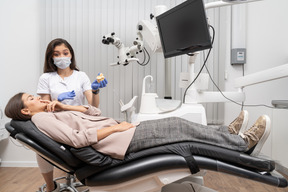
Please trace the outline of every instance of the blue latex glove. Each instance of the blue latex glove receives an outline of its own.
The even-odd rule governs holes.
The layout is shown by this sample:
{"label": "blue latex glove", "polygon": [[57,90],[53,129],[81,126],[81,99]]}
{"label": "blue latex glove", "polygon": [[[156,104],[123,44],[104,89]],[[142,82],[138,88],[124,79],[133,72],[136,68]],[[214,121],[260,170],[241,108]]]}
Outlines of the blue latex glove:
{"label": "blue latex glove", "polygon": [[74,98],[76,95],[74,90],[70,92],[64,92],[58,95],[58,101],[60,101],[60,102],[66,99],[74,99]]}
{"label": "blue latex glove", "polygon": [[[105,86],[109,83],[108,82],[106,78],[103,78],[105,79],[99,82],[98,83],[97,78],[91,85],[92,90],[98,90],[100,88],[107,87]],[[99,72],[98,77],[100,74]]]}

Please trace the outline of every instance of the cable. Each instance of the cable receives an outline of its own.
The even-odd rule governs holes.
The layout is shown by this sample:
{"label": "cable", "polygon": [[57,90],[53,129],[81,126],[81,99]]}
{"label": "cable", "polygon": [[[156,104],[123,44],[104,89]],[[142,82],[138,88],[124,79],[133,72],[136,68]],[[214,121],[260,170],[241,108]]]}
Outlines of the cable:
{"label": "cable", "polygon": [[[209,51],[205,60],[201,68],[200,69],[200,70],[194,79],[189,85],[186,89],[184,93],[183,99],[183,103],[185,103],[186,94],[188,90],[191,86],[193,84],[194,84],[197,79],[201,73],[203,69],[206,64],[212,49],[212,46],[209,50]],[[211,42],[213,46],[215,35],[215,30],[213,26],[209,25],[209,26],[212,30],[213,31],[212,42]],[[187,54],[190,55],[192,54]]]}
{"label": "cable", "polygon": [[150,61],[150,57],[151,58],[149,53],[145,47],[144,48],[144,52],[146,52],[145,56],[147,53],[148,59],[146,63],[141,66],[143,66],[147,65]]}
{"label": "cable", "polygon": [[[244,63],[242,66],[242,75],[244,78],[245,74],[244,71],[245,73],[244,67]],[[241,111],[242,110],[244,109],[244,101],[242,101]]]}
{"label": "cable", "polygon": [[[143,52],[144,58],[142,63],[141,64],[138,60],[137,63],[142,66],[146,66],[150,61],[150,55],[146,48],[144,46]],[[146,63],[146,53],[148,57],[148,61]]]}
{"label": "cable", "polygon": [[223,93],[214,81],[207,67],[205,65],[208,74],[210,78],[210,79],[214,85],[216,87],[223,97],[232,102],[236,104],[241,106],[242,108],[240,109],[243,109],[244,106],[247,107],[259,107],[261,106],[274,109],[279,109],[277,108],[263,104],[254,104],[254,105],[252,104],[244,105],[244,103],[243,101],[242,104],[235,101],[225,96]]}
{"label": "cable", "polygon": [[[265,107],[273,109],[278,109],[278,108],[271,106],[263,104],[251,104],[245,105],[244,102],[240,103],[237,102],[225,96],[218,86],[213,79],[211,75],[209,70],[205,64],[205,66],[206,70],[209,76],[209,77],[213,84],[221,94],[222,96],[233,103],[237,104],[237,105],[241,106],[241,110],[243,110],[244,107]],[[245,75],[244,72],[244,65],[242,65],[242,73],[243,77]],[[205,59],[205,52],[203,55]],[[280,108],[283,109],[288,109],[288,108]]]}
{"label": "cable", "polygon": [[[206,65],[208,59],[212,48],[210,48],[206,58],[205,57],[205,53],[203,50],[204,62],[200,70],[194,79],[189,85],[186,89],[184,93],[183,99],[183,103],[185,103],[185,99],[187,91],[191,86],[196,81],[200,74],[203,70],[204,66],[205,67],[209,76],[209,77],[213,84],[221,94],[222,96],[231,102],[240,106],[243,111],[243,107],[261,107],[261,106],[273,109],[278,109],[278,108],[271,106],[263,104],[246,104],[245,106],[244,102],[240,103],[237,102],[225,96],[218,86],[217,85],[213,79]],[[209,25],[213,32],[212,43],[213,46],[215,35],[215,30],[213,26]],[[244,77],[244,65],[242,65],[242,74]],[[288,108],[280,108],[283,109],[288,109]],[[190,55],[191,57],[191,54],[187,54]]]}

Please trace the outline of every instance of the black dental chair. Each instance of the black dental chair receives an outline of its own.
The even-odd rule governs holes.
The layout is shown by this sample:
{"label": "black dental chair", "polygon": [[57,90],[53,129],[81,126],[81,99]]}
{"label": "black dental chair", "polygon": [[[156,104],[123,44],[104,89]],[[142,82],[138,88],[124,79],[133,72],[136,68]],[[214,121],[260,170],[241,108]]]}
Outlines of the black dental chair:
{"label": "black dental chair", "polygon": [[[226,173],[283,188],[288,186],[287,179],[274,170],[276,165],[274,161],[261,158],[254,157],[247,154],[201,143],[187,142],[178,143],[157,147],[126,155],[125,160],[117,160],[109,157],[98,152],[91,147],[86,147],[77,149],[55,142],[37,129],[35,125],[30,121],[12,121],[4,125],[12,137],[30,148],[46,160],[67,173],[66,183],[64,186],[66,190],[77,192],[76,188],[82,184],[86,186],[92,186],[101,191],[132,191],[161,190],[161,187],[167,184],[196,173],[201,169],[217,171]],[[74,176],[80,181],[76,183]],[[149,188],[141,190],[145,186]]]}

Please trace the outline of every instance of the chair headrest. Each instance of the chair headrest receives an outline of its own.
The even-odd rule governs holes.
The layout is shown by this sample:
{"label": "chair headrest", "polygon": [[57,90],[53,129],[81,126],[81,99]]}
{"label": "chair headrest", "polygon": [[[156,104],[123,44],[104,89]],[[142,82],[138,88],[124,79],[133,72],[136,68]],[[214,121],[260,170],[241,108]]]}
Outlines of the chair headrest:
{"label": "chair headrest", "polygon": [[35,125],[32,121],[23,121],[11,120],[10,125],[10,126],[15,129],[14,134],[23,133],[27,136],[32,140],[40,145],[47,150],[53,153],[73,167],[83,164],[83,162],[81,161],[73,155],[70,151],[70,147],[66,145],[57,142],[52,139],[40,131]]}
{"label": "chair headrest", "polygon": [[5,126],[6,129],[9,133],[12,138],[16,139],[15,136],[18,132],[15,128],[10,125],[10,123],[6,123]]}

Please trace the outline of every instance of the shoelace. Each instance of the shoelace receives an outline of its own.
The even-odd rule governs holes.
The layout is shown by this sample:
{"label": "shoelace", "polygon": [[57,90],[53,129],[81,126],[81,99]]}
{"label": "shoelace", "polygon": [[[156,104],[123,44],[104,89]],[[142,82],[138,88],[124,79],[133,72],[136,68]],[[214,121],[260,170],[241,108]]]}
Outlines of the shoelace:
{"label": "shoelace", "polygon": [[236,134],[237,133],[234,127],[235,126],[231,127],[233,126],[229,127],[231,132],[232,133]]}
{"label": "shoelace", "polygon": [[253,141],[259,141],[259,139],[257,135],[256,134],[256,130],[258,130],[258,126],[253,126],[253,127],[248,130],[248,131],[244,133],[244,137],[245,136],[249,138]]}
{"label": "shoelace", "polygon": [[[238,121],[239,118],[237,118],[229,125],[229,129],[230,129],[232,133],[237,134],[238,132],[238,130],[237,132],[235,128],[238,124],[239,125],[241,124],[235,122]],[[241,119],[240,118],[240,120],[241,120]],[[234,126],[234,124],[235,124],[235,125]]]}

